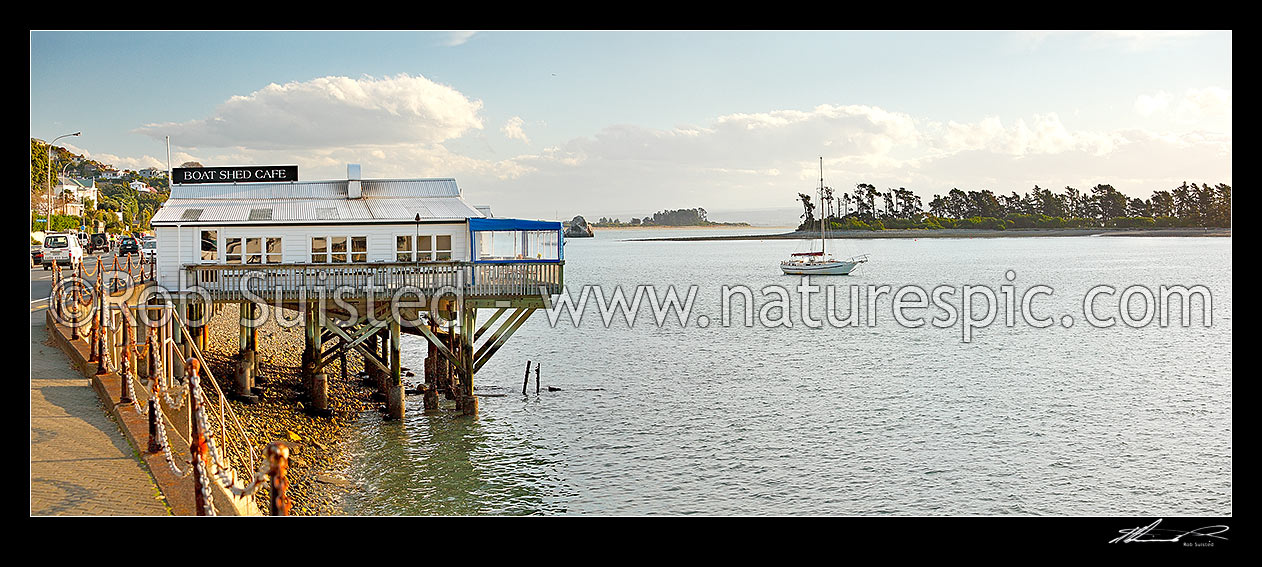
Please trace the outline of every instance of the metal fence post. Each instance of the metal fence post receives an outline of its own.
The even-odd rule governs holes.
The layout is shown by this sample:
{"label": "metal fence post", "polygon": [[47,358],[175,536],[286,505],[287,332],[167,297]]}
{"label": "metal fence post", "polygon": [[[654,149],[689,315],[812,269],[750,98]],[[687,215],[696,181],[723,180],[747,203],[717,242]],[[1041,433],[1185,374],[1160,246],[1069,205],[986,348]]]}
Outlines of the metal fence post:
{"label": "metal fence post", "polygon": [[289,516],[292,502],[287,494],[288,482],[286,477],[289,457],[289,449],[285,444],[278,442],[273,442],[268,445],[266,453],[270,463],[270,514],[274,516]]}
{"label": "metal fence post", "polygon": [[196,511],[198,516],[214,515],[213,508],[208,509],[211,505],[206,459],[208,450],[205,431],[202,421],[196,418],[203,410],[199,396],[199,382],[198,373],[200,362],[194,358],[190,358],[188,362],[189,374],[187,378],[189,390],[189,411],[192,418],[192,427],[190,433],[190,451],[192,458],[192,474],[194,482]]}

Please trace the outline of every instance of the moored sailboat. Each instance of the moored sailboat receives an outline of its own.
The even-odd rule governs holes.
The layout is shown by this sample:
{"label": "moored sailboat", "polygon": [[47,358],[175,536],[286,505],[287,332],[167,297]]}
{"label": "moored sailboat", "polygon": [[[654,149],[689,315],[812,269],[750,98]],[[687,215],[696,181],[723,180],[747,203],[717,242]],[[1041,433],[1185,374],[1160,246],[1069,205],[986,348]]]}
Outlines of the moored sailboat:
{"label": "moored sailboat", "polygon": [[[844,260],[837,260],[826,253],[826,219],[821,218],[820,225],[820,251],[793,253],[790,260],[781,261],[781,268],[784,274],[795,275],[848,275],[860,265],[868,260],[868,255],[864,254]],[[820,157],[820,202],[823,202],[824,187],[822,157]]]}

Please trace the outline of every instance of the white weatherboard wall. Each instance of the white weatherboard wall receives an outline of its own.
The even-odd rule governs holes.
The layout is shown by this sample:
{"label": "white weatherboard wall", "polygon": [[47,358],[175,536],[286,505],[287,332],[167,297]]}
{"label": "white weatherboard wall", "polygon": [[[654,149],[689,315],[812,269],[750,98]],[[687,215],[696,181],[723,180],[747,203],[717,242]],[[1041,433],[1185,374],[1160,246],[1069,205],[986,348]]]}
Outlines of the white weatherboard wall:
{"label": "white weatherboard wall", "polygon": [[[190,262],[191,252],[194,246],[193,236],[195,227],[185,227],[181,228],[160,226],[154,228],[157,241],[157,253],[156,264],[158,276],[157,280],[159,285],[168,290],[174,290],[179,289],[179,267],[184,264]],[[180,237],[177,246],[177,233]]]}
{"label": "white weatherboard wall", "polygon": [[[203,225],[176,227],[157,227],[158,253],[157,263],[159,284],[170,290],[179,289],[179,271],[183,265],[200,263],[200,230],[216,230],[218,234],[218,264],[225,264],[225,243],[227,238],[278,237],[282,238],[282,263],[310,263],[311,238],[321,236],[367,236],[368,263],[396,262],[396,236],[414,236],[419,233],[417,223],[397,224],[355,224],[347,223],[322,225],[287,225],[271,224],[224,226]],[[452,242],[452,261],[468,261],[470,252],[467,223],[420,223],[419,235],[449,235]],[[177,251],[177,231],[180,244]]]}

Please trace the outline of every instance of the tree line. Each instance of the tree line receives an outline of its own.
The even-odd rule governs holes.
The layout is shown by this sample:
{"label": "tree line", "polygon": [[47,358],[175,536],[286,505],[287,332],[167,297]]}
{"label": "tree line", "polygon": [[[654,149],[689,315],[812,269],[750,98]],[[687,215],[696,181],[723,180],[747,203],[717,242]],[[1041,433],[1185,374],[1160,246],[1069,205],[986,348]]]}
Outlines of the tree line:
{"label": "tree line", "polygon": [[822,202],[816,203],[809,194],[799,193],[798,200],[803,206],[802,222],[797,230],[819,230],[821,219],[827,219],[829,228],[838,230],[857,229],[876,230],[890,228],[989,228],[1002,230],[1009,228],[1181,227],[1231,227],[1231,185],[1220,183],[1215,185],[1184,183],[1175,189],[1154,191],[1148,199],[1127,197],[1108,184],[1100,184],[1084,192],[1069,186],[1060,193],[1036,186],[1027,193],[996,194],[989,190],[965,191],[955,188],[945,195],[934,195],[926,207],[921,198],[905,188],[880,191],[870,184],[859,184],[851,193],[835,192],[826,186],[822,193]]}
{"label": "tree line", "polygon": [[600,227],[633,226],[710,226],[743,225],[747,223],[719,223],[708,220],[706,209],[698,207],[694,209],[663,210],[641,218],[637,217],[631,218],[629,222],[625,223],[618,218],[601,217],[593,226]]}

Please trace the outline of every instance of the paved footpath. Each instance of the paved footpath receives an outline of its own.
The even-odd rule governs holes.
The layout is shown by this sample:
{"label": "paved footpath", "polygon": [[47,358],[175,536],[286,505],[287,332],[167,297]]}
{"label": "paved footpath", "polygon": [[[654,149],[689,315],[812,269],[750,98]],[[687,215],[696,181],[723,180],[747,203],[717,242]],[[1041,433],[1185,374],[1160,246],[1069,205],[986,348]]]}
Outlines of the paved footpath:
{"label": "paved footpath", "polygon": [[153,479],[115,423],[109,418],[90,381],[76,372],[60,349],[49,344],[45,327],[44,302],[32,302],[31,311],[31,516],[132,516],[169,515],[169,511]]}

